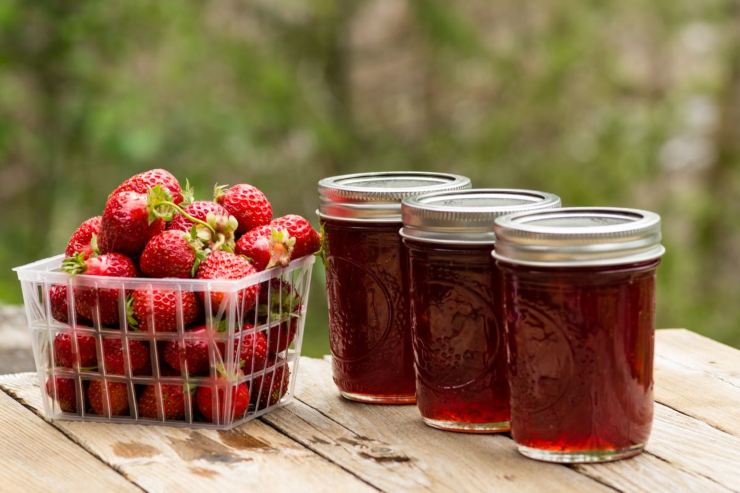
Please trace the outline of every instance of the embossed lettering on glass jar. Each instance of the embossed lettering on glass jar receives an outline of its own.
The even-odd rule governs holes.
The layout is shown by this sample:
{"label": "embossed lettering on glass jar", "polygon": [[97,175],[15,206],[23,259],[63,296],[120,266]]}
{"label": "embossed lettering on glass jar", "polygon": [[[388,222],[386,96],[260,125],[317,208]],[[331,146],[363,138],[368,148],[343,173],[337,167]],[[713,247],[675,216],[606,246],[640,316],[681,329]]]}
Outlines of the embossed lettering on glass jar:
{"label": "embossed lettering on glass jar", "polygon": [[401,226],[401,200],[407,197],[430,192],[470,188],[470,180],[466,177],[443,173],[405,172],[384,172],[344,175],[322,179],[319,183],[320,204],[319,213],[323,234],[322,248],[326,269],[327,293],[334,381],[345,398],[364,402],[397,404],[415,402],[414,372],[408,309],[407,265],[399,230]]}
{"label": "embossed lettering on glass jar", "polygon": [[621,459],[640,453],[650,434],[653,412],[653,373],[655,272],[665,248],[661,245],[660,218],[656,213],[632,209],[606,208],[566,208],[558,210],[515,215],[497,219],[494,230],[497,237],[497,248],[493,254],[503,274],[511,397],[512,435],[523,455],[536,459],[555,462],[600,462]]}
{"label": "embossed lettering on glass jar", "polygon": [[490,254],[495,242],[493,227],[495,218],[510,213],[559,207],[560,201],[556,195],[535,191],[504,189],[472,189],[460,191],[435,193],[403,200],[402,208],[404,227],[401,231],[409,258],[409,281],[411,296],[411,320],[415,361],[417,403],[424,422],[431,426],[451,431],[485,433],[509,431],[509,393],[506,372],[506,352],[503,328],[504,321],[499,272]]}

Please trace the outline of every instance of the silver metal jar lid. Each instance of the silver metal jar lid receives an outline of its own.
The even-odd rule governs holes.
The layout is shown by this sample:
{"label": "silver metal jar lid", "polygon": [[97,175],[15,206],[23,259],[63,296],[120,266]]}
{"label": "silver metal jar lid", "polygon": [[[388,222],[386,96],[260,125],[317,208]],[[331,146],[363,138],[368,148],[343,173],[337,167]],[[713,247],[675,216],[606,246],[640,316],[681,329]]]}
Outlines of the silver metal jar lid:
{"label": "silver metal jar lid", "polygon": [[402,202],[402,213],[403,227],[400,232],[401,236],[418,241],[445,244],[469,244],[492,245],[495,241],[493,226],[497,217],[518,212],[555,208],[560,206],[560,198],[553,194],[544,192],[515,189],[469,189],[465,190],[440,192],[407,198]]}
{"label": "silver metal jar lid", "polygon": [[379,172],[350,174],[325,178],[319,181],[318,188],[320,199],[318,214],[321,218],[338,220],[370,222],[401,222],[401,201],[407,197],[433,192],[470,188],[470,179],[463,176],[445,173],[407,171],[409,172]]}
{"label": "silver metal jar lid", "polygon": [[660,215],[644,210],[605,207],[576,207],[510,215],[496,219],[494,229],[497,238],[496,249],[492,255],[500,261],[516,264],[551,267],[603,266],[642,262],[656,259],[664,255],[665,249],[661,244]]}

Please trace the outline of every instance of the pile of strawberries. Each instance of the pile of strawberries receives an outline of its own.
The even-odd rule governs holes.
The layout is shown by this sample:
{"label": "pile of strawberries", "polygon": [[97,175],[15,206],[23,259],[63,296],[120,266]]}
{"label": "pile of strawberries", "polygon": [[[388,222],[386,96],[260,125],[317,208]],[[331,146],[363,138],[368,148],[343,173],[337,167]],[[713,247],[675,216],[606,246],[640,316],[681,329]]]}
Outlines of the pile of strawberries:
{"label": "pile of strawberries", "polygon": [[[106,416],[131,416],[182,421],[186,416],[220,423],[241,418],[247,411],[265,408],[278,402],[287,390],[290,375],[285,352],[293,341],[303,305],[301,295],[290,282],[277,277],[250,284],[234,294],[204,289],[166,289],[166,283],[154,283],[126,291],[112,287],[94,287],[88,282],[75,283],[71,294],[66,285],[51,285],[48,295],[51,315],[65,326],[55,335],[50,353],[56,376],[47,380],[46,390],[64,412],[79,413],[78,402],[83,402],[86,412]],[[184,189],[170,172],[156,168],[126,179],[108,197],[102,215],[85,220],[70,237],[61,268],[69,274],[121,278],[193,278],[207,280],[236,280],[319,251],[320,237],[307,220],[297,214],[273,218],[272,206],[263,192],[249,184],[215,187],[213,200],[195,200],[188,183]],[[227,303],[235,303],[239,326],[231,340],[225,335]],[[226,367],[238,368],[229,375]],[[85,395],[78,400],[78,391]]]}

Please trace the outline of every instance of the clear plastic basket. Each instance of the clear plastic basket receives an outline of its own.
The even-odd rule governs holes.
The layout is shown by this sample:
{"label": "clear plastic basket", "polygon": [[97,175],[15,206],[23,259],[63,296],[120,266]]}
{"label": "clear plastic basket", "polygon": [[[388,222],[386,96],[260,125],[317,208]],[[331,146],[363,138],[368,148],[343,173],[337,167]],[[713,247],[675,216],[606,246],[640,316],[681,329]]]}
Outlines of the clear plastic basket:
{"label": "clear plastic basket", "polygon": [[[297,259],[284,268],[274,268],[237,280],[122,278],[80,275],[71,276],[59,270],[64,257],[60,255],[16,268],[21,285],[45,413],[49,419],[149,424],[227,429],[253,419],[291,401],[297,374],[314,256]],[[174,316],[157,326],[158,319],[151,313],[135,329],[128,316],[135,291],[138,302],[151,309],[160,295],[175,301]],[[111,299],[118,312],[118,324],[100,324],[101,303],[108,303],[109,314]],[[189,307],[195,298],[200,307],[200,316],[186,327],[184,321],[193,314],[183,314],[183,298]],[[84,300],[88,307],[93,305],[93,320],[81,319],[75,302]],[[192,352],[203,357],[190,359],[191,346],[198,346]],[[260,292],[254,297],[247,294],[257,286]],[[247,403],[244,384],[250,394]]]}

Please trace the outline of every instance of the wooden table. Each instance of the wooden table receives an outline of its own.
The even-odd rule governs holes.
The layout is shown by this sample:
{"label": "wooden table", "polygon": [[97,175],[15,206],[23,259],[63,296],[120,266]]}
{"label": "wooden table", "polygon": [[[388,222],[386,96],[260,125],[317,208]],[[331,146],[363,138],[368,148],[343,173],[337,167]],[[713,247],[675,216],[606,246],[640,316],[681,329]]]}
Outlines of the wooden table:
{"label": "wooden table", "polygon": [[296,400],[287,407],[228,432],[58,421],[50,424],[40,416],[40,396],[34,373],[0,376],[0,491],[142,491],[272,491],[535,491],[539,492],[662,491],[728,492],[740,490],[740,352],[685,330],[662,330],[657,334],[655,423],[647,452],[633,459],[608,464],[565,466],[536,462],[519,456],[511,439],[504,435],[465,435],[434,430],[422,424],[415,406],[367,406],[340,399],[330,377],[330,360],[302,358]]}

